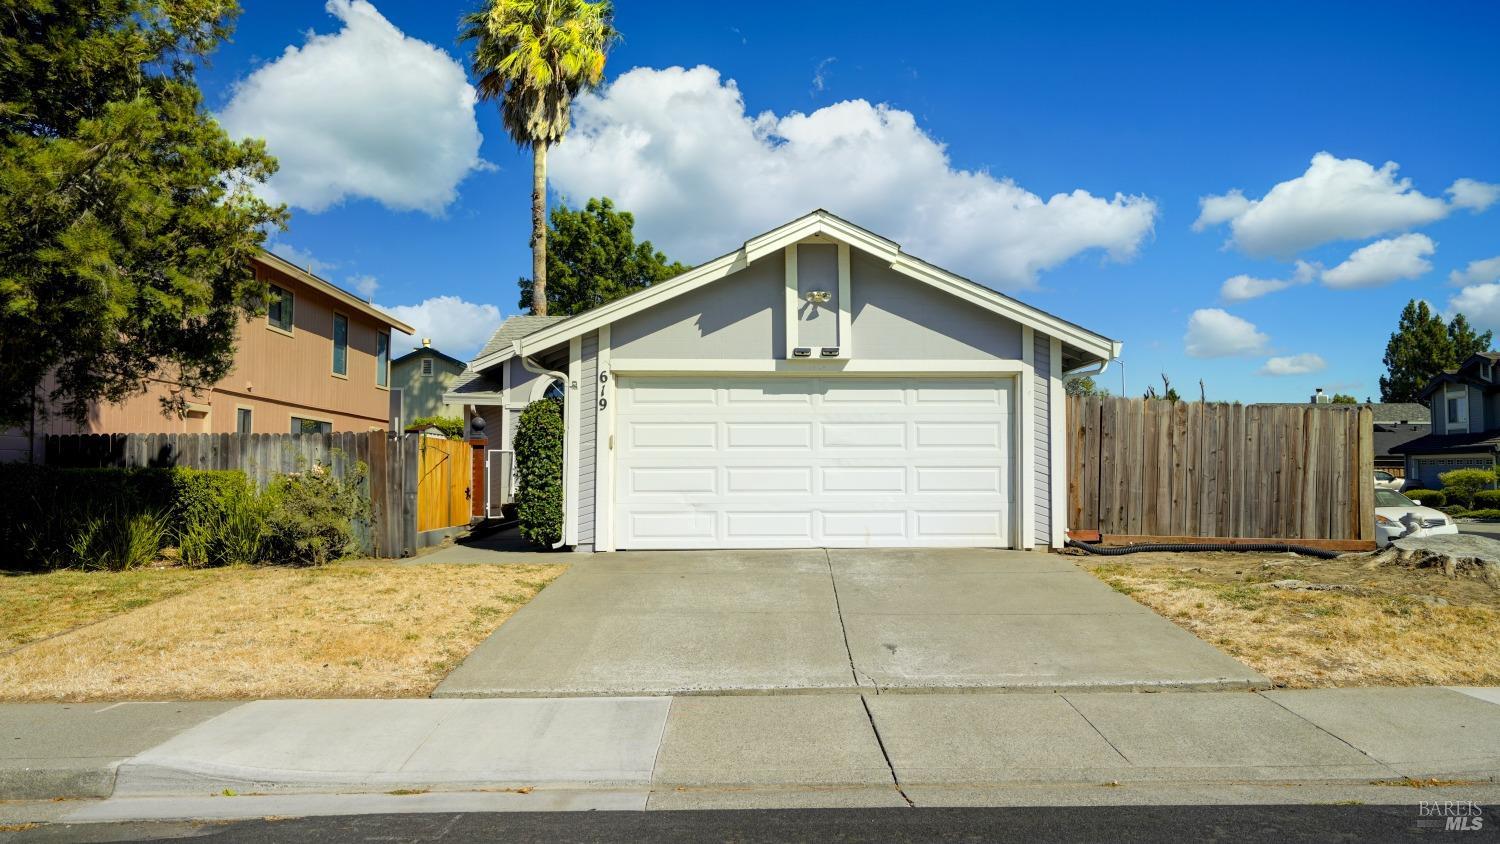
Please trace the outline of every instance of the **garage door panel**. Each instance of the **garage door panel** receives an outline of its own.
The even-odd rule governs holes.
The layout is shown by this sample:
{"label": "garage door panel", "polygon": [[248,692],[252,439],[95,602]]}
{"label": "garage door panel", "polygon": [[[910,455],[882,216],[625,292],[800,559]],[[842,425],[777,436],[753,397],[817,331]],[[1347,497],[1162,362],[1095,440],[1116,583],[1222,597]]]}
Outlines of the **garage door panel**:
{"label": "garage door panel", "polygon": [[821,488],[824,493],[865,495],[878,494],[902,494],[906,492],[907,482],[907,468],[903,466],[879,467],[854,467],[832,466],[822,468],[820,472]]}
{"label": "garage door panel", "polygon": [[812,514],[805,511],[749,511],[727,510],[725,514],[725,536],[731,540],[765,540],[769,539],[788,540],[804,546],[813,544]]}
{"label": "garage door panel", "polygon": [[916,441],[917,447],[926,449],[993,448],[997,450],[1006,439],[1008,428],[998,422],[975,421],[971,422],[916,422]]}
{"label": "garage door panel", "polygon": [[1003,514],[996,512],[974,511],[921,511],[916,514],[917,534],[922,537],[970,537],[991,536],[999,534],[1004,524]]}
{"label": "garage door panel", "polygon": [[829,545],[843,545],[854,544],[871,545],[892,544],[888,541],[907,538],[907,513],[903,510],[885,511],[819,512],[823,540]]}
{"label": "garage door panel", "polygon": [[769,423],[725,422],[727,449],[810,449],[812,442],[812,425],[808,423]]}
{"label": "garage door panel", "polygon": [[716,535],[715,514],[709,512],[675,509],[659,511],[635,511],[627,513],[624,527],[627,535],[647,543],[655,542],[686,547],[712,547],[712,543]]}
{"label": "garage door panel", "polygon": [[730,466],[725,468],[726,482],[726,492],[731,495],[777,493],[792,494],[804,496],[813,493],[813,471],[811,467]]}
{"label": "garage door panel", "polygon": [[616,454],[616,548],[968,546],[1010,545],[1012,466],[1012,380],[992,378],[953,379],[826,377],[680,378],[692,400],[673,401],[671,378],[646,378],[646,401],[636,401],[637,379],[626,377],[617,381],[617,425],[622,434]]}
{"label": "garage door panel", "polygon": [[677,451],[683,449],[704,449],[711,450],[716,447],[717,427],[714,422],[684,423],[641,421],[631,421],[624,424],[625,446],[634,451],[653,450]]}
{"label": "garage door panel", "polygon": [[632,381],[632,389],[623,398],[620,409],[643,407],[659,410],[666,406],[711,406],[717,404],[718,388],[710,381],[685,382],[680,379],[642,379]]}
{"label": "garage door panel", "polygon": [[919,493],[946,493],[961,492],[1002,494],[1007,481],[999,467],[920,467],[915,468],[916,484],[915,491]]}
{"label": "garage door panel", "polygon": [[812,401],[813,382],[806,379],[787,379],[770,382],[725,388],[726,406],[741,408],[753,408],[761,406],[782,407],[788,405],[809,405]]}
{"label": "garage door panel", "polygon": [[819,426],[822,436],[821,445],[826,449],[906,449],[906,426],[905,422],[879,423],[863,423],[828,421]]}

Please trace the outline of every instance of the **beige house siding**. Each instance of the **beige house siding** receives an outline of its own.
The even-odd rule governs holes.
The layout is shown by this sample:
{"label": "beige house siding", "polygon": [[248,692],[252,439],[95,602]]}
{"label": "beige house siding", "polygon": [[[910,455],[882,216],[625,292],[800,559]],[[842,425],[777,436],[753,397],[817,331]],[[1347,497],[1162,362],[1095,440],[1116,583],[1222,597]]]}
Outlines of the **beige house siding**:
{"label": "beige house siding", "polygon": [[[239,327],[235,366],[225,378],[199,395],[186,397],[193,409],[186,418],[163,414],[161,400],[178,390],[169,380],[152,380],[145,392],[118,403],[99,403],[81,424],[54,415],[37,424],[38,434],[112,433],[235,433],[238,408],[250,408],[253,433],[288,433],[293,417],[329,422],[335,431],[361,431],[389,428],[389,388],[377,385],[377,336],[391,331],[391,326],[280,268],[270,260],[256,261],[256,275],[294,293],[292,332],[273,327],[265,316],[249,318]],[[336,312],[348,318],[347,375],[333,372],[333,325]]]}

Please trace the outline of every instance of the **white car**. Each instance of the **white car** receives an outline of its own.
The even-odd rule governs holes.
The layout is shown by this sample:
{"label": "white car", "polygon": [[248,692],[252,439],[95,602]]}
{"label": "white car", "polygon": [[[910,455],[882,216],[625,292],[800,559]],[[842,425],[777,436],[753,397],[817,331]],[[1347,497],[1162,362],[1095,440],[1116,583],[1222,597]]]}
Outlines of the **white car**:
{"label": "white car", "polygon": [[1385,471],[1376,471],[1374,474],[1374,487],[1377,489],[1386,489],[1399,492],[1405,483],[1405,479],[1397,477]]}
{"label": "white car", "polygon": [[1386,547],[1392,540],[1410,536],[1416,537],[1459,533],[1458,527],[1451,517],[1433,508],[1420,506],[1420,501],[1412,501],[1394,490],[1375,488],[1376,547]]}

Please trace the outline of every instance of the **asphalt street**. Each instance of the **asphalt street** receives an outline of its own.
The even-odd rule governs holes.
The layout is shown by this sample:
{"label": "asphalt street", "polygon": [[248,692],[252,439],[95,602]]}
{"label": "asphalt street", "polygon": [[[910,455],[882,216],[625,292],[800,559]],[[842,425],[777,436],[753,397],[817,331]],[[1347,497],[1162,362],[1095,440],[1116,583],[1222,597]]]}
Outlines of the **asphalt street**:
{"label": "asphalt street", "polygon": [[960,841],[1013,842],[1062,841],[1152,842],[1157,841],[1273,841],[1283,844],[1308,841],[1500,841],[1500,826],[1494,808],[1479,807],[1477,820],[1471,815],[1464,831],[1447,831],[1443,819],[1423,818],[1417,806],[1288,805],[1284,806],[1174,806],[794,810],[369,815],[203,824],[122,824],[42,827],[13,835],[14,844],[52,842],[193,841],[233,844],[320,844],[324,842],[469,842],[730,841],[903,842]]}

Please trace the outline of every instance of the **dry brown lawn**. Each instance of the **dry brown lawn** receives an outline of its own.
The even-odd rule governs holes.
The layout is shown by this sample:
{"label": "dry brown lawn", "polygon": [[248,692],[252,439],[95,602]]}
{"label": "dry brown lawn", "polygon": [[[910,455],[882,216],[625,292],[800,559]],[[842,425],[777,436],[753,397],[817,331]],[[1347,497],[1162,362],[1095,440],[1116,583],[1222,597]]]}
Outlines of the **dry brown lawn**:
{"label": "dry brown lawn", "polygon": [[[473,648],[566,568],[559,565],[400,565],[365,562],[303,569],[241,567],[207,570],[158,569],[121,574],[68,572],[0,579],[0,609],[26,608],[30,611],[0,617],[0,641],[31,641],[0,656],[0,700],[46,701],[426,696]],[[72,615],[51,607],[82,607]],[[136,581],[129,589],[114,585],[130,578]]]}
{"label": "dry brown lawn", "polygon": [[[1091,557],[1082,562],[1103,581],[1258,670],[1279,685],[1302,687],[1373,685],[1500,685],[1500,591],[1476,577],[1448,577],[1439,569],[1390,565],[1366,569],[1363,554],[1325,561],[1285,554],[1227,553],[1145,553],[1113,558]],[[1337,586],[1329,590],[1281,589],[1267,585],[1282,579]]]}

